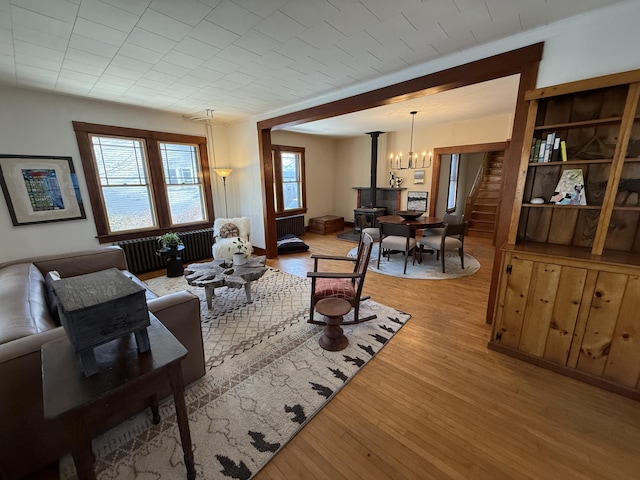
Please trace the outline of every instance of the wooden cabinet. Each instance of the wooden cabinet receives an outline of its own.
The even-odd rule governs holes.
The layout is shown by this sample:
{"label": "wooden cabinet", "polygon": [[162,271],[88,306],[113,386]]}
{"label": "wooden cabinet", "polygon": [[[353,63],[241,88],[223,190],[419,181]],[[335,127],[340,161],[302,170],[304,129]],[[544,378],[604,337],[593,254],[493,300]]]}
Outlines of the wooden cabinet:
{"label": "wooden cabinet", "polygon": [[[619,392],[640,399],[640,113],[638,109],[640,93],[640,70],[526,92],[529,103],[527,135],[521,158],[521,173],[516,190],[507,245],[503,248],[502,269],[490,347],[532,362]],[[567,204],[550,203],[563,172],[580,169],[583,181],[576,190],[587,202],[570,201],[567,194]],[[541,162],[542,155],[534,155],[536,144],[549,138],[559,138],[566,144],[566,162],[559,153]],[[541,198],[544,203],[531,203],[534,198]]]}

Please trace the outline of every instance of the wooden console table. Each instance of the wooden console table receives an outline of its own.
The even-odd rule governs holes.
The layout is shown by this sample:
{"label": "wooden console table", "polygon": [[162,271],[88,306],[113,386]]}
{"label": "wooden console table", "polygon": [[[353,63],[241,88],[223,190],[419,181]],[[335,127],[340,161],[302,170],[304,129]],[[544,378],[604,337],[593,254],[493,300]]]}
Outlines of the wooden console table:
{"label": "wooden console table", "polygon": [[174,399],[188,480],[193,480],[196,476],[188,418],[184,395],[184,385],[181,368],[181,360],[187,356],[187,349],[150,313],[151,323],[148,329],[151,350],[139,354],[133,334],[123,337],[95,348],[96,357],[100,366],[100,373],[86,378],[79,367],[75,353],[67,336],[45,344],[41,348],[44,410],[44,417],[48,419],[62,418],[71,445],[71,449],[79,480],[92,480],[96,478],[93,462],[94,458],[91,447],[91,441],[95,433],[92,429],[93,425],[102,423],[103,417],[114,405],[125,404],[134,397],[149,398],[155,423],[159,423],[157,390],[160,383],[168,380]]}

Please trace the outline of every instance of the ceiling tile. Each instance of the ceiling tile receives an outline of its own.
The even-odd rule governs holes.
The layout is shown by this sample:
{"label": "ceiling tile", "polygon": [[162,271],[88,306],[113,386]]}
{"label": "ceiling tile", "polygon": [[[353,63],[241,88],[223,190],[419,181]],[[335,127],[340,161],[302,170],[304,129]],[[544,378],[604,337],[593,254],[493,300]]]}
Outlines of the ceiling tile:
{"label": "ceiling tile", "polygon": [[198,67],[203,61],[193,56],[177,51],[173,51],[166,54],[163,58],[164,61],[170,63],[181,66],[187,68],[191,70]]}
{"label": "ceiling tile", "polygon": [[221,49],[226,47],[240,37],[236,34],[223,28],[203,19],[188,35],[200,41],[214,46]]}
{"label": "ceiling tile", "polygon": [[133,81],[132,83],[139,79],[143,74],[144,72],[132,70],[132,69],[111,64],[105,69],[105,75],[111,75],[115,77],[119,77]]}
{"label": "ceiling tile", "polygon": [[143,74],[149,70],[153,65],[152,63],[142,61],[122,55],[123,54],[118,53],[111,61],[110,66],[118,67],[129,70],[133,72],[138,72]]}
{"label": "ceiling tile", "polygon": [[202,67],[216,71],[225,74],[227,74],[237,70],[242,66],[231,61],[216,57],[216,58],[202,64]]}
{"label": "ceiling tile", "polygon": [[150,8],[181,22],[191,26],[195,26],[211,12],[212,8],[197,1],[193,0],[181,0],[177,2],[174,0],[153,0],[150,6]]}
{"label": "ceiling tile", "polygon": [[266,18],[255,27],[256,30],[264,34],[281,42],[285,42],[306,30],[305,26],[291,18],[278,11]]}
{"label": "ceiling tile", "polygon": [[163,57],[163,53],[139,46],[127,41],[119,48],[118,54],[121,55],[138,60],[147,62],[152,64],[157,62]]}
{"label": "ceiling tile", "polygon": [[285,5],[289,0],[233,0],[238,4],[242,6],[246,9],[250,11],[263,18],[267,17]]}
{"label": "ceiling tile", "polygon": [[291,59],[296,60],[310,56],[314,56],[318,51],[318,49],[296,38],[293,38],[288,41],[275,49],[275,51]]}
{"label": "ceiling tile", "polygon": [[96,0],[83,0],[80,7],[79,16],[80,17],[117,30],[128,33],[134,28],[139,18],[140,17],[121,9]]}
{"label": "ceiling tile", "polygon": [[19,7],[63,22],[71,25],[75,20],[78,10],[78,5],[72,3],[66,0],[49,0],[45,1],[37,0],[11,0],[11,4],[15,7]]}
{"label": "ceiling tile", "polygon": [[73,29],[73,33],[79,35],[90,38],[109,45],[118,46],[122,45],[127,37],[127,34],[123,32],[104,25],[99,24],[83,18],[78,18]]}
{"label": "ceiling tile", "polygon": [[369,51],[374,51],[382,45],[375,39],[365,31],[362,31],[355,34],[337,41],[336,46],[351,55],[356,56]]}
{"label": "ceiling tile", "polygon": [[158,72],[176,76],[182,77],[190,73],[190,69],[171,63],[161,60],[153,66],[152,70]]}
{"label": "ceiling tile", "polygon": [[199,67],[199,68],[192,70],[189,77],[182,77],[181,82],[188,85],[192,85],[199,86],[198,81],[207,83],[207,85],[216,80],[223,77],[224,73],[217,71],[215,71],[209,68]]}
{"label": "ceiling tile", "polygon": [[[280,11],[294,20],[304,25],[309,28],[322,24],[325,18],[326,18],[340,11],[330,2],[325,0],[302,0],[289,2],[280,8]],[[382,0],[391,4],[396,3],[387,0]]]}
{"label": "ceiling tile", "polygon": [[115,88],[116,87],[123,87],[128,88],[135,83],[135,79],[126,78],[106,72],[100,78],[96,85],[102,88],[106,88],[111,85]]}
{"label": "ceiling tile", "polygon": [[118,52],[119,46],[107,44],[91,38],[80,35],[74,33],[69,42],[69,47],[96,55],[102,56],[109,59]]}
{"label": "ceiling tile", "polygon": [[235,45],[255,54],[261,55],[265,54],[282,44],[274,39],[263,34],[263,33],[255,31],[251,31],[234,42]]}
{"label": "ceiling tile", "polygon": [[180,80],[180,77],[173,75],[169,75],[165,73],[157,72],[152,70],[148,70],[138,81],[139,82],[146,81],[155,82],[160,84],[171,85]]}
{"label": "ceiling tile", "polygon": [[0,10],[0,28],[11,30],[13,26],[11,17],[10,10],[4,11]]}
{"label": "ceiling tile", "polygon": [[103,67],[91,64],[76,61],[70,59],[66,57],[62,64],[62,69],[69,71],[84,73],[91,75],[98,76],[102,75],[106,67],[106,65]]}
{"label": "ceiling tile", "polygon": [[327,23],[323,22],[297,35],[297,38],[319,49],[327,47],[345,38],[345,35]]}
{"label": "ceiling tile", "polygon": [[213,23],[239,35],[242,35],[248,32],[259,23],[263,20],[263,18],[249,11],[236,3],[229,0],[223,0],[206,18],[209,22]]}
{"label": "ceiling tile", "polygon": [[147,30],[136,27],[127,38],[127,42],[151,50],[165,54],[171,50],[178,43],[175,41]]}
{"label": "ceiling tile", "polygon": [[21,8],[13,6],[11,10],[11,16],[14,24],[23,26],[52,35],[64,38],[69,38],[73,28],[73,23],[69,23]]}
{"label": "ceiling tile", "polygon": [[371,12],[358,2],[346,6],[339,12],[335,13],[326,19],[325,21],[344,34],[344,35],[349,36],[368,28],[372,28],[380,22]]}
{"label": "ceiling tile", "polygon": [[163,14],[152,9],[147,9],[138,22],[137,27],[157,34],[168,38],[175,41],[179,41],[190,32],[192,27],[187,24]]}
{"label": "ceiling tile", "polygon": [[220,51],[220,49],[191,37],[187,36],[180,41],[174,48],[174,50],[191,55],[202,60],[209,60]]}
{"label": "ceiling tile", "polygon": [[58,78],[58,83],[62,79],[70,80],[74,81],[83,82],[87,84],[91,87],[99,80],[99,76],[87,73],[83,73],[76,71],[68,70],[63,68],[60,72]]}
{"label": "ceiling tile", "polygon": [[37,45],[45,46],[58,51],[64,52],[67,47],[68,47],[69,39],[53,35],[42,31],[38,31],[21,25],[13,25],[13,37],[17,40],[22,40]]}
{"label": "ceiling tile", "polygon": [[251,62],[253,62],[260,56],[252,52],[250,52],[233,44],[222,50],[219,54],[215,57],[219,59],[224,59],[238,64],[243,66]]}
{"label": "ceiling tile", "polygon": [[150,4],[152,0],[99,0],[105,3],[121,9],[138,16],[141,16]]}

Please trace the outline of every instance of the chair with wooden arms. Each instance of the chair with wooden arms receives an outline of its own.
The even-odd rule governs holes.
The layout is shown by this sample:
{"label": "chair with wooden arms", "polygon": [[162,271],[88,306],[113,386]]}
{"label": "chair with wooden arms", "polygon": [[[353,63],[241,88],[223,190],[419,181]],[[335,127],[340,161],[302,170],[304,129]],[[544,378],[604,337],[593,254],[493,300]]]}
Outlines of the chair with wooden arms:
{"label": "chair with wooden arms", "polygon": [[[343,298],[350,303],[354,311],[354,321],[343,322],[342,325],[347,325],[360,323],[377,318],[375,314],[363,318],[359,318],[359,307],[361,302],[370,298],[369,296],[362,297],[362,289],[372,250],[373,241],[370,235],[364,233],[356,257],[324,255],[315,254],[310,257],[314,259],[314,272],[307,272],[307,277],[311,278],[311,298],[309,323],[325,325],[325,322],[314,320],[315,304],[323,298]],[[354,264],[353,272],[318,272],[318,260],[347,261]]]}
{"label": "chair with wooden arms", "polygon": [[421,249],[422,247],[436,251],[437,255],[436,260],[441,257],[442,265],[442,272],[445,273],[445,255],[446,251],[457,250],[460,257],[462,270],[464,267],[464,237],[466,233],[468,222],[464,222],[460,224],[444,224],[444,229],[441,236],[431,236],[420,239]]}
{"label": "chair with wooden arms", "polygon": [[409,254],[413,253],[413,264],[415,264],[416,240],[411,234],[411,227],[406,224],[385,223],[380,223],[380,243],[378,253],[377,268],[380,268],[380,257],[386,253],[388,261],[392,252],[402,252],[404,255],[404,273],[406,274],[407,263]]}
{"label": "chair with wooden arms", "polygon": [[[443,226],[437,227],[426,228],[421,231],[421,237],[418,241],[418,257],[420,262],[422,262],[422,254],[424,251],[424,245],[421,239],[425,239],[431,236],[434,236],[440,238],[444,230],[444,225],[445,224],[459,224],[463,223],[464,219],[464,214],[460,215],[457,215],[449,213],[444,213],[443,220],[442,224]],[[432,250],[428,253],[434,253]]]}

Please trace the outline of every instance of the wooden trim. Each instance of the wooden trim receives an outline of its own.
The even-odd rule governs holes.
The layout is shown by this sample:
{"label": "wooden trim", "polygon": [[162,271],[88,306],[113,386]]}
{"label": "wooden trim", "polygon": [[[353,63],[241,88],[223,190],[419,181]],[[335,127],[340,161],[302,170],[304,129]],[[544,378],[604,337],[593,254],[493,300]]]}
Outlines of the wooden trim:
{"label": "wooden trim", "polygon": [[[261,121],[257,123],[261,161],[261,173],[263,184],[263,203],[266,250],[268,258],[275,258],[277,253],[275,214],[273,204],[273,171],[270,160],[271,150],[271,139],[270,130],[350,113],[453,89],[515,74],[520,74],[520,83],[516,113],[512,135],[522,140],[523,136],[517,129],[524,129],[524,122],[518,122],[518,104],[523,102],[524,91],[534,88],[539,63],[542,57],[544,43],[539,43],[483,59],[347,98]],[[520,142],[514,147],[520,151]],[[509,166],[503,163],[503,172]]]}
{"label": "wooden trim", "polygon": [[597,77],[557,85],[545,87],[533,90],[527,91],[525,95],[525,100],[537,99],[551,97],[559,95],[575,93],[582,91],[603,88],[632,83],[640,82],[640,70],[633,70],[624,72]]}
{"label": "wooden trim", "polygon": [[[74,121],[73,125],[77,140],[97,233],[97,237],[100,243],[104,243],[128,239],[159,235],[168,231],[186,231],[210,226],[214,211],[206,137],[147,130]],[[109,231],[108,221],[89,135],[98,135],[135,138],[145,142],[152,196],[155,204],[158,225],[152,228],[114,233]],[[172,226],[159,146],[160,142],[188,144],[197,146],[200,160],[202,186],[207,217],[204,221],[178,226]]]}

